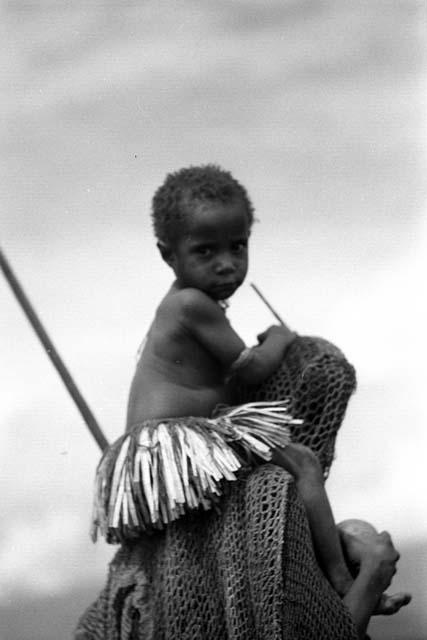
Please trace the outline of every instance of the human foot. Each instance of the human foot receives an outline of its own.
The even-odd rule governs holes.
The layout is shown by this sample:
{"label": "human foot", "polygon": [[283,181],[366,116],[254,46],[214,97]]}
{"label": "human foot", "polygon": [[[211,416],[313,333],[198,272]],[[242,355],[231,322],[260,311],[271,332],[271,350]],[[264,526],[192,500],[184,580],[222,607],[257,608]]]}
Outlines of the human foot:
{"label": "human foot", "polygon": [[408,605],[412,598],[410,594],[405,592],[400,592],[390,595],[384,593],[381,597],[374,611],[374,615],[392,615],[398,612],[402,607]]}

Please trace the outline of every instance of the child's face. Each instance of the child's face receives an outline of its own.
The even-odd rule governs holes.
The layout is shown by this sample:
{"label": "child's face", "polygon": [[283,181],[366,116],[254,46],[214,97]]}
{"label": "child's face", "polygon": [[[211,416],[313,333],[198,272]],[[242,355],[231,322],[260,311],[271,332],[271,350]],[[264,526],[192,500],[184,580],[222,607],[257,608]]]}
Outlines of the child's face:
{"label": "child's face", "polygon": [[169,263],[175,273],[179,287],[193,287],[203,291],[212,298],[216,300],[229,298],[243,282],[246,276],[248,265],[248,242],[250,231],[247,212],[242,202],[238,201],[226,204],[220,202],[198,201],[192,203],[191,210],[183,224],[183,228],[173,247]]}

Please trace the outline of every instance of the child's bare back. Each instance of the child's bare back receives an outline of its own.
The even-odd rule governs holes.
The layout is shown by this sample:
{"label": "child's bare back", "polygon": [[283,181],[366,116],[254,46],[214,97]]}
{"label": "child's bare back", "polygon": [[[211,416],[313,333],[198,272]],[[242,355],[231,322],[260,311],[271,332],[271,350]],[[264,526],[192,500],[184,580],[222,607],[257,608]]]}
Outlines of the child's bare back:
{"label": "child's bare back", "polygon": [[[220,334],[228,323],[220,307],[201,292],[189,289],[179,289],[173,285],[157,309],[156,315],[148,332],[131,387],[128,406],[127,427],[148,419],[188,416],[210,416],[217,405],[228,401],[224,380],[226,372],[226,363],[217,356],[216,358],[197,337],[197,332],[191,323],[197,303],[218,327]],[[236,340],[237,355],[242,348]],[[232,350],[230,356],[230,363],[236,356]]]}

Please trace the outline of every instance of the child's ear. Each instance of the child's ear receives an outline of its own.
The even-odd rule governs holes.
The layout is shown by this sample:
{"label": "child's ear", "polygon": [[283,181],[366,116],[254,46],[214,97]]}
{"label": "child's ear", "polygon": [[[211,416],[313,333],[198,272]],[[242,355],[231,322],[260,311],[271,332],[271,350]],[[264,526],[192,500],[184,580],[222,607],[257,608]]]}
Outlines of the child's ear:
{"label": "child's ear", "polygon": [[162,259],[172,268],[174,267],[174,259],[175,255],[172,247],[166,243],[159,241],[158,243],[157,241],[157,246],[161,255]]}

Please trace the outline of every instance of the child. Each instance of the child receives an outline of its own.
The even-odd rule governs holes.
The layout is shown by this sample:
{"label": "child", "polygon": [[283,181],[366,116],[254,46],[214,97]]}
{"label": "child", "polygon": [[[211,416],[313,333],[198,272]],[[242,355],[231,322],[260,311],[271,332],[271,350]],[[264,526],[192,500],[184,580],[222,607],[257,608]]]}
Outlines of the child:
{"label": "child", "polygon": [[295,334],[285,326],[272,326],[259,336],[259,344],[249,350],[230,325],[224,313],[222,301],[231,297],[244,281],[248,267],[248,245],[253,219],[253,207],[244,188],[228,173],[215,166],[186,168],[168,176],[153,198],[153,223],[161,256],[174,272],[175,280],[159,306],[147,335],[130,390],[126,433],[101,461],[98,471],[95,528],[99,526],[109,541],[117,541],[163,525],[179,517],[190,508],[200,506],[211,507],[223,478],[232,479],[244,461],[251,462],[251,452],[281,466],[291,473],[306,509],[317,555],[330,582],[341,597],[346,594],[353,581],[344,559],[338,534],[324,487],[322,470],[316,457],[308,447],[290,442],[286,424],[293,421],[283,406],[251,406],[218,413],[218,406],[232,403],[228,381],[232,377],[249,384],[260,383],[276,370]]}

